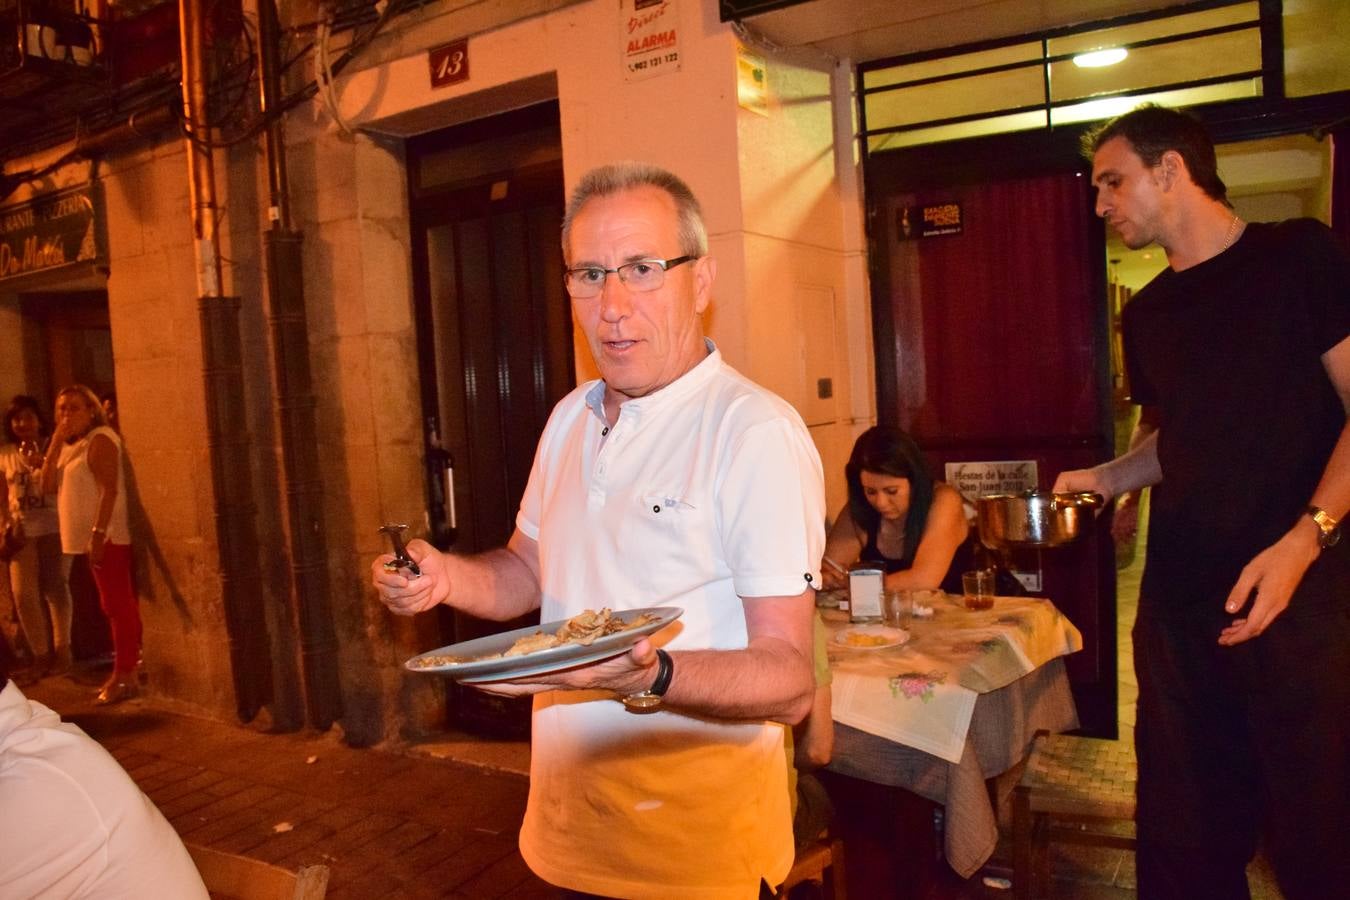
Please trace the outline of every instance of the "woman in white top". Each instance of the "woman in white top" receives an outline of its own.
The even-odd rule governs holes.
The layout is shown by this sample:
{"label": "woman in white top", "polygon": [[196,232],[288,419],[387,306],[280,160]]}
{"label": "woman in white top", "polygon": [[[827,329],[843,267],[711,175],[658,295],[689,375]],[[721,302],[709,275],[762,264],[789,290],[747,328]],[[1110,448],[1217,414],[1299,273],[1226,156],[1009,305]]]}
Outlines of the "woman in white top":
{"label": "woman in white top", "polygon": [[57,494],[62,548],[68,563],[75,555],[86,554],[99,592],[101,606],[110,623],[114,653],[114,670],[98,694],[97,703],[115,703],[135,695],[141,636],[141,620],[131,577],[131,552],[127,513],[121,439],[106,423],[98,397],[87,387],[77,385],[64,388],[56,398],[56,429],[42,469],[44,491]]}
{"label": "woman in white top", "polygon": [[18,394],[10,403],[2,422],[6,444],[0,448],[0,528],[15,523],[21,527],[26,543],[8,563],[0,563],[0,578],[8,578],[15,599],[19,622],[34,657],[33,675],[63,672],[69,668],[72,604],[62,563],[62,554],[55,498],[44,494],[39,480],[44,447],[50,430],[35,398]]}

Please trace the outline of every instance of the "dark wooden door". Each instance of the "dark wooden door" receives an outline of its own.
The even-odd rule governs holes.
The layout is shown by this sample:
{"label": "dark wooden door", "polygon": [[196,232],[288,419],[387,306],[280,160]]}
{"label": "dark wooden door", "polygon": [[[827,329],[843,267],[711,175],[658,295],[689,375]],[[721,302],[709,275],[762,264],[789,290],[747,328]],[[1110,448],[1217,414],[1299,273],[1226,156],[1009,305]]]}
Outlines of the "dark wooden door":
{"label": "dark wooden door", "polygon": [[[409,166],[413,183],[413,257],[431,534],[436,545],[471,553],[504,544],[511,535],[539,436],[553,405],[575,384],[570,306],[562,286],[559,236],[564,197],[556,103],[456,128],[409,143]],[[528,702],[508,702],[472,689],[452,688],[449,714],[455,723],[480,730],[518,732],[528,727]],[[446,610],[441,621],[443,642],[460,641],[538,622],[537,614],[507,623],[487,622]]]}
{"label": "dark wooden door", "polygon": [[[1016,463],[1035,473],[1036,487],[1050,488],[1060,470],[1089,466],[1110,458],[1113,452],[1103,228],[1093,213],[1089,180],[1071,157],[1028,170],[1000,172],[996,164],[973,176],[958,171],[872,162],[869,182],[879,419],[912,432],[941,478],[949,463]],[[1083,633],[1085,647],[1066,661],[1084,731],[1113,736],[1116,730],[1116,651],[1114,558],[1107,516],[1100,516],[1087,540],[1067,547],[1012,555],[1010,567],[1040,578],[1032,593],[1050,597]]]}

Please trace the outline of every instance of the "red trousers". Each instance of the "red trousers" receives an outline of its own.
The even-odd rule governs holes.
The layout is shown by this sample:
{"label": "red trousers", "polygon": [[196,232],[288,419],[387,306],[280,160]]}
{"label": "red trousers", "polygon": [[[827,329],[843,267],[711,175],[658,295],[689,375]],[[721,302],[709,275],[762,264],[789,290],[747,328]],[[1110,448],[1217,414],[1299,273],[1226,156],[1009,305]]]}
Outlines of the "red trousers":
{"label": "red trousers", "polygon": [[130,545],[106,543],[101,563],[90,567],[99,592],[101,608],[110,622],[114,652],[114,673],[129,673],[136,668],[140,651],[142,628],[137,598],[132,583],[132,555]]}

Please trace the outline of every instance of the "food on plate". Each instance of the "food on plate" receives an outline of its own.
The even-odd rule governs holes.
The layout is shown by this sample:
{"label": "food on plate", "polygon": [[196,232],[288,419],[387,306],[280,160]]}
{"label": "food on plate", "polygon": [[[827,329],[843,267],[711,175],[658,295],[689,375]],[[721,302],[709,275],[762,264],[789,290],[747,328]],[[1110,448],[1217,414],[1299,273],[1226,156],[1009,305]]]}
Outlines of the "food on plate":
{"label": "food on plate", "polygon": [[881,626],[862,626],[862,627],[846,629],[835,634],[834,641],[846,647],[865,650],[872,650],[893,647],[906,643],[911,635],[903,629]]}
{"label": "food on plate", "polygon": [[473,657],[463,657],[446,654],[435,654],[416,658],[409,664],[417,668],[430,668],[473,661],[505,657],[518,656],[567,644],[589,645],[598,638],[639,627],[659,619],[658,615],[651,613],[643,613],[626,620],[608,608],[604,608],[599,612],[588,609],[564,622],[554,634],[539,631],[523,636],[504,652]]}
{"label": "food on plate", "polygon": [[541,631],[517,639],[510,648],[500,655],[508,657],[521,655],[558,646],[561,642],[558,637]]}
{"label": "food on plate", "polygon": [[883,634],[869,634],[857,632],[846,632],[840,639],[842,643],[860,647],[879,647],[893,642],[893,638]]}
{"label": "food on plate", "polygon": [[[458,664],[471,661],[473,658],[444,654],[436,654],[427,656],[415,658],[409,661],[408,665],[415,668],[430,668]],[[499,654],[492,654],[481,658],[491,658]]]}

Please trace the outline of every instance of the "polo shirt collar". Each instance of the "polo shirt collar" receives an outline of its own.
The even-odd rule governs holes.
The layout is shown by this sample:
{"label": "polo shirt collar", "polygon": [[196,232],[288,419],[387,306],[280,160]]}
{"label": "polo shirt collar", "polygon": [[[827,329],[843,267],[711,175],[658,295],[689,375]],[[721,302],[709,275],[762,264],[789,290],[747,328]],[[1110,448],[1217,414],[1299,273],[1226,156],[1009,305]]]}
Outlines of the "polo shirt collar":
{"label": "polo shirt collar", "polygon": [[[709,353],[697,365],[670,384],[646,396],[625,401],[621,406],[621,415],[641,417],[658,412],[663,407],[676,403],[701,389],[719,372],[723,365],[722,356],[712,340],[705,337],[703,342]],[[605,383],[602,378],[596,382],[586,394],[586,404],[602,423],[606,421],[604,407]]]}

